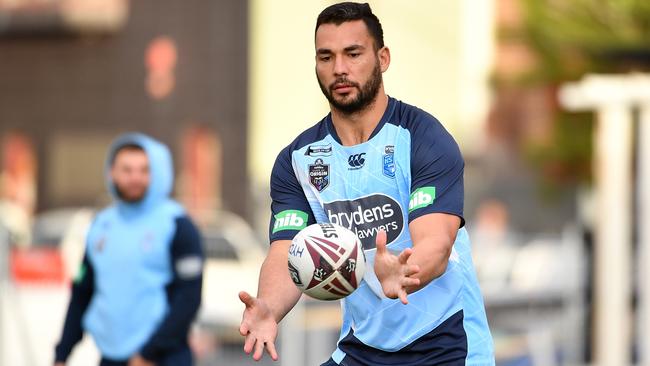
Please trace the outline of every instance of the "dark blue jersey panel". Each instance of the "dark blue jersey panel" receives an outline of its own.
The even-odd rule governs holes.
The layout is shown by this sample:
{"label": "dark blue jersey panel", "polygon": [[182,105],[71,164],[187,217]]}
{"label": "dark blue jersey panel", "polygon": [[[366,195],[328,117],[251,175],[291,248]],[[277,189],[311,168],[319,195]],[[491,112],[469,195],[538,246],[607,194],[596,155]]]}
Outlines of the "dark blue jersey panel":
{"label": "dark blue jersey panel", "polygon": [[[269,228],[269,238],[271,243],[277,240],[291,240],[299,232],[300,228],[307,226],[316,222],[310,206],[302,188],[295,174],[292,164],[292,153],[301,148],[324,138],[328,134],[324,119],[314,126],[300,134],[291,144],[283,149],[277,157],[271,175],[270,183],[271,205],[271,216]],[[305,220],[301,225],[290,225],[296,223],[296,220]],[[302,212],[304,216],[300,217]]]}
{"label": "dark blue jersey panel", "polygon": [[[345,338],[339,340],[338,348],[347,354],[338,365],[345,366],[364,366],[368,365],[379,366],[397,365],[404,366],[434,366],[441,365],[458,366],[465,365],[468,350],[466,333],[463,327],[463,311],[461,310],[450,317],[430,333],[426,334],[397,352],[388,352],[367,346],[355,337],[352,329]],[[335,364],[332,360],[324,365]]]}
{"label": "dark blue jersey panel", "polygon": [[455,215],[461,218],[461,227],[464,226],[463,210],[464,200],[464,184],[463,180],[464,162],[459,148],[455,140],[438,120],[428,113],[418,108],[399,101],[393,121],[397,121],[410,132],[411,140],[411,193],[415,192],[419,189],[426,187],[435,187],[435,197],[432,204],[416,209],[409,213],[409,222],[420,216],[431,213],[446,213]]}
{"label": "dark blue jersey panel", "polygon": [[92,298],[94,290],[94,270],[88,257],[85,253],[80,270],[72,285],[72,292],[61,338],[55,349],[55,362],[65,362],[70,354],[74,346],[81,340],[83,335],[82,320],[84,314]]}

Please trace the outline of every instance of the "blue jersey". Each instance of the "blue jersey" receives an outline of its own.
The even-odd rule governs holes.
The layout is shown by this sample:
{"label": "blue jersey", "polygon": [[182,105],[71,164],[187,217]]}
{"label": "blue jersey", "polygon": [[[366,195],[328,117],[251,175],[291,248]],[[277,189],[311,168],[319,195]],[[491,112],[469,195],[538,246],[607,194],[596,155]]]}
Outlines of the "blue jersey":
{"label": "blue jersey", "polygon": [[[271,177],[272,216],[269,230],[271,241],[292,239],[298,231],[312,223],[330,222],[349,228],[357,234],[363,245],[368,263],[365,276],[358,289],[342,301],[343,323],[337,348],[331,357],[334,363],[344,365],[422,365],[449,364],[494,365],[493,347],[482,300],[471,258],[469,238],[464,228],[463,209],[463,178],[464,162],[456,143],[440,122],[426,112],[390,97],[387,109],[368,141],[354,146],[342,146],[329,115],[300,135],[278,155]],[[409,295],[409,305],[404,305],[398,300],[385,298],[373,270],[376,233],[382,229],[387,233],[388,248],[396,253],[412,246],[408,225],[413,219],[431,213],[446,213],[461,217],[461,223],[445,273],[420,290]]]}

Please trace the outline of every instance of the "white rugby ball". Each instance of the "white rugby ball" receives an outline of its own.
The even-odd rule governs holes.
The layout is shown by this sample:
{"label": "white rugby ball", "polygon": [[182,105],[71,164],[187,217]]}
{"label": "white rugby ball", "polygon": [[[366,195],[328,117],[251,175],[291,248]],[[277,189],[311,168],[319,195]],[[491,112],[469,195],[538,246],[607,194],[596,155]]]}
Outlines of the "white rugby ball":
{"label": "white rugby ball", "polygon": [[339,225],[327,223],[313,224],[303,229],[295,236],[289,249],[288,266],[290,275],[294,283],[302,292],[311,297],[322,300],[334,300],[349,296],[359,285],[365,272],[366,263],[365,256],[361,242],[355,233]]}

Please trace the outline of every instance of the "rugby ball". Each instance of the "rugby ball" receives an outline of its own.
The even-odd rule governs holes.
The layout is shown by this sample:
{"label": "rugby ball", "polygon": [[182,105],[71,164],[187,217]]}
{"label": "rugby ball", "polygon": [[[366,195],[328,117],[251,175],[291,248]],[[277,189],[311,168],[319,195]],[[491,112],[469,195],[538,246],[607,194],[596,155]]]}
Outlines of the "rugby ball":
{"label": "rugby ball", "polygon": [[365,272],[366,263],[365,256],[361,242],[355,233],[339,225],[327,223],[320,223],[311,225],[301,230],[293,239],[289,250],[288,261],[289,274],[294,283],[302,292],[311,297],[321,300],[336,300],[348,296],[359,286]]}

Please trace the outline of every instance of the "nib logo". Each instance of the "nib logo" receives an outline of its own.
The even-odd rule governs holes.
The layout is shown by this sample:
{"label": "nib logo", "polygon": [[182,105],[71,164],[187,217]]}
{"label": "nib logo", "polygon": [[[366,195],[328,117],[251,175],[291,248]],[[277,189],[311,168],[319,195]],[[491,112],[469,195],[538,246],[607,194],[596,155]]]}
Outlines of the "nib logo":
{"label": "nib logo", "polygon": [[307,226],[308,216],[305,212],[297,210],[286,210],[281,212],[274,216],[275,220],[273,229],[273,233],[284,230],[301,230]]}
{"label": "nib logo", "polygon": [[411,211],[428,206],[434,202],[436,195],[436,191],[435,187],[423,187],[417,189],[410,195],[409,208],[409,212],[413,212]]}

